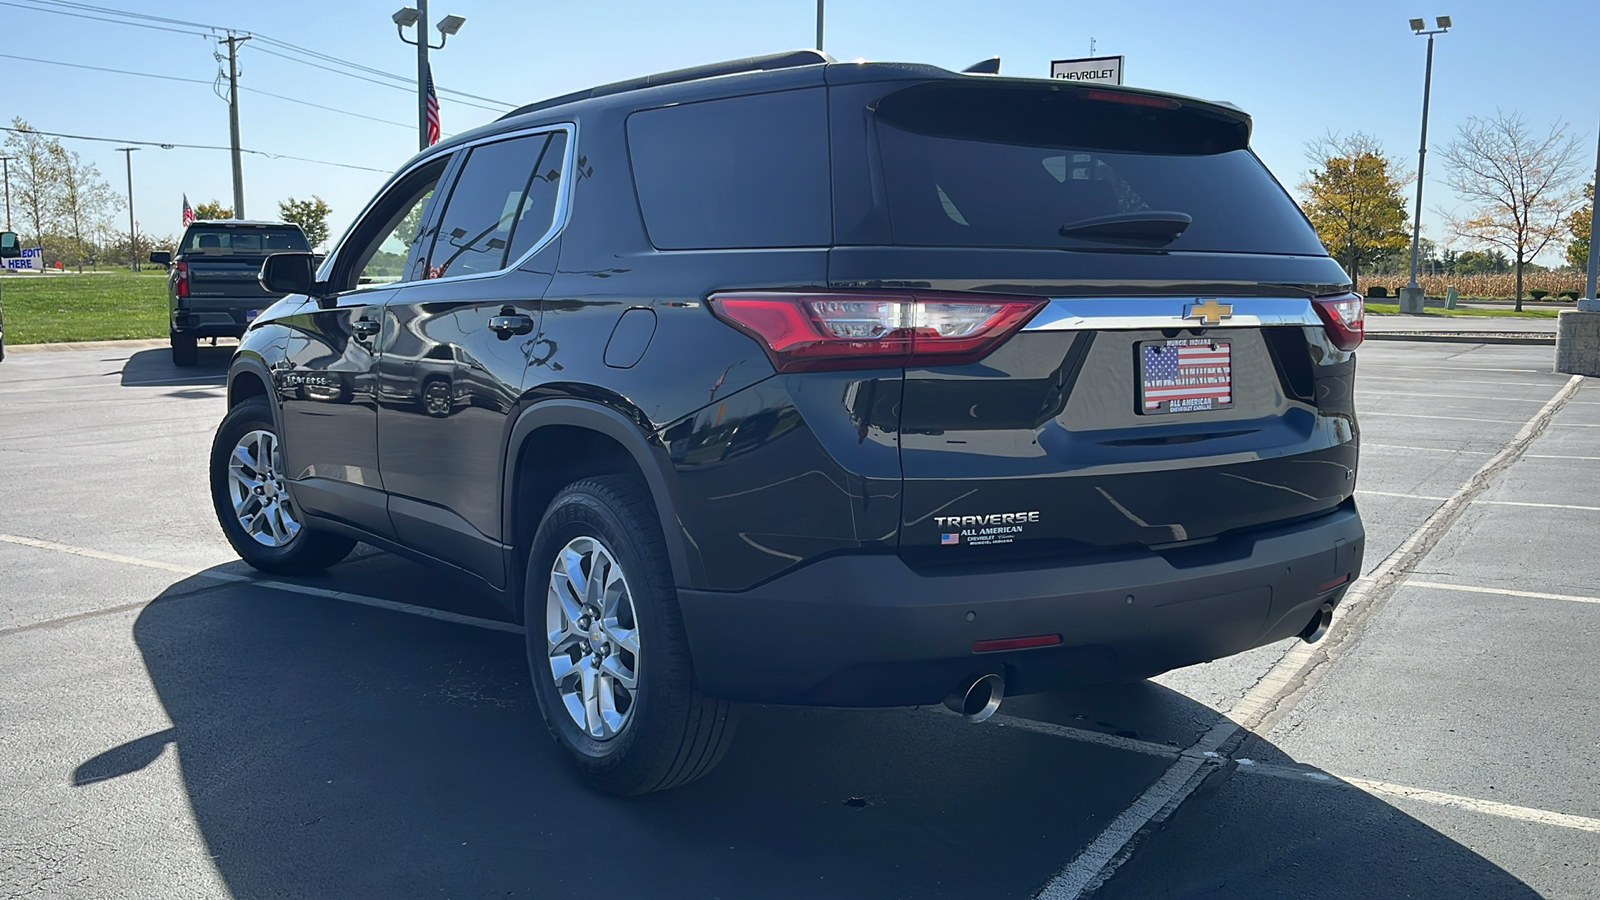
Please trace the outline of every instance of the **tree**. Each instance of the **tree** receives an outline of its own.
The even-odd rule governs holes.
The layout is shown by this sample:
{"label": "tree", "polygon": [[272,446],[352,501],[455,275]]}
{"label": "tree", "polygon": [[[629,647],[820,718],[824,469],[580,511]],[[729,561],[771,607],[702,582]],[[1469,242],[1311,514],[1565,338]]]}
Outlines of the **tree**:
{"label": "tree", "polygon": [[324,244],[328,237],[329,231],[327,221],[332,209],[318,196],[314,195],[310,200],[297,200],[291,196],[278,204],[282,220],[298,225],[305,234],[310,245],[314,250]]}
{"label": "tree", "polygon": [[1315,166],[1299,189],[1307,196],[1303,208],[1329,253],[1343,265],[1358,290],[1360,272],[1378,259],[1408,247],[1407,216],[1402,190],[1412,177],[1383,152],[1377,140],[1358,131],[1345,137],[1331,133],[1307,144],[1307,154]]}
{"label": "tree", "polygon": [[102,249],[102,256],[106,261],[131,267],[135,261],[144,266],[148,261],[149,252],[157,250],[173,250],[175,245],[175,239],[172,235],[158,236],[141,231],[135,233],[131,242],[127,231],[110,230],[104,237]]}
{"label": "tree", "polygon": [[86,262],[93,263],[97,257],[99,248],[94,235],[103,230],[109,212],[122,206],[123,201],[120,195],[113,191],[92,163],[86,162],[75,152],[65,150],[58,145],[54,149],[59,186],[56,197],[56,217],[67,239],[65,256],[81,273]]}
{"label": "tree", "polygon": [[1594,191],[1596,185],[1591,182],[1583,188],[1583,197],[1587,201],[1567,217],[1566,222],[1571,238],[1566,249],[1565,256],[1568,263],[1574,267],[1586,270],[1588,263],[1588,254],[1591,235]]}
{"label": "tree", "polygon": [[1456,256],[1452,274],[1468,275],[1489,274],[1502,274],[1511,271],[1511,263],[1502,251],[1495,249],[1490,251],[1474,250],[1465,251]]}
{"label": "tree", "polygon": [[7,134],[4,143],[8,155],[12,156],[12,196],[20,211],[24,243],[44,247],[44,238],[55,226],[54,216],[58,205],[59,183],[58,169],[62,149],[58,140],[38,134],[19,116],[13,119],[13,131]]}
{"label": "tree", "polygon": [[196,219],[214,220],[219,219],[232,219],[234,214],[232,208],[222,206],[222,202],[217,199],[197,204],[192,208]]}
{"label": "tree", "polygon": [[1447,184],[1467,202],[1464,215],[1446,214],[1445,219],[1456,235],[1474,242],[1499,247],[1508,253],[1516,274],[1516,310],[1521,311],[1524,267],[1562,233],[1564,221],[1578,197],[1572,187],[1577,177],[1578,146],[1563,124],[1553,124],[1544,136],[1533,135],[1520,114],[1498,112],[1492,119],[1471,118],[1458,128],[1458,136],[1441,150],[1448,169]]}

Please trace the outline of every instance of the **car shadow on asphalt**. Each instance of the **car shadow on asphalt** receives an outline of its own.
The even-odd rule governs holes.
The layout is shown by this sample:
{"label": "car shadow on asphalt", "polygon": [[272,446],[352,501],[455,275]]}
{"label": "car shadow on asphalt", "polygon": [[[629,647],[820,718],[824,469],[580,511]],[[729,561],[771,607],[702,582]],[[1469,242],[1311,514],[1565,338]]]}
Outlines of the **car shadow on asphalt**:
{"label": "car shadow on asphalt", "polygon": [[[172,727],[104,751],[78,764],[73,784],[104,783],[143,767],[175,743],[190,808],[209,855],[234,896],[439,896],[854,897],[1030,897],[1165,770],[1170,759],[990,723],[974,725],[933,710],[852,711],[745,706],[737,739],[720,767],[699,783],[630,801],[595,794],[578,781],[543,729],[530,687],[522,637],[245,583],[216,585],[203,577],[178,583],[141,611],[132,633]],[[1375,874],[1363,859],[1376,848],[1426,848],[1382,876],[1382,896],[1456,897],[1490,885],[1496,897],[1536,896],[1492,863],[1393,807],[1351,787],[1330,786],[1337,804],[1282,791],[1267,820],[1197,821],[1190,826],[1216,831],[1244,857],[1265,830],[1323,848],[1316,896],[1372,897]],[[1217,718],[1210,709],[1154,683],[1023,698],[1015,708],[1074,727],[1185,735]],[[450,606],[440,582],[374,579],[369,568],[339,566],[321,580],[322,586],[421,605]],[[1273,895],[1279,869],[1260,865],[1217,893],[1168,881],[1169,896]],[[1208,860],[1190,860],[1203,876]]]}
{"label": "car shadow on asphalt", "polygon": [[120,385],[124,387],[201,385],[220,386],[225,382],[227,368],[237,345],[230,342],[213,347],[203,344],[198,348],[198,365],[190,367],[178,367],[173,363],[170,349],[164,347],[136,351],[125,361],[120,373]]}

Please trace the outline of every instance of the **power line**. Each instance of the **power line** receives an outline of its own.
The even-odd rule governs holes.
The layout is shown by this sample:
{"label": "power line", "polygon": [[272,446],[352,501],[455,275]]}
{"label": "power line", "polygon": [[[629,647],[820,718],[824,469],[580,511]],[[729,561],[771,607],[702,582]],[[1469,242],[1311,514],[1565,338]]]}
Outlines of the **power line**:
{"label": "power line", "polygon": [[[303,65],[408,93],[415,93],[415,79],[403,79],[405,84],[383,81],[336,68],[257,46],[253,52],[263,53]],[[506,110],[461,100],[453,100],[459,105],[472,107],[501,114]],[[454,93],[443,89],[435,89],[445,93]],[[502,104],[508,107],[512,104]],[[501,101],[488,101],[496,103]],[[277,44],[282,42],[272,42]]]}
{"label": "power line", "polygon": [[[60,138],[156,147],[163,149],[182,149],[231,151],[232,147],[226,146],[136,140],[51,132],[31,128],[25,129],[3,126],[0,131]],[[245,148],[241,148],[240,152],[269,158],[297,161],[391,175],[392,170],[297,156]]]}
{"label": "power line", "polygon": [[[201,31],[190,31],[171,26],[206,30],[212,33],[223,32],[247,34],[279,48],[403,83],[412,91],[417,86],[414,79],[361,64],[265,35],[212,25],[63,0],[33,0],[34,6],[0,0],[1,5],[99,21],[207,37],[213,36]],[[449,88],[438,87],[440,93],[477,100],[508,108],[518,105]],[[371,81],[349,72],[315,65],[304,59],[272,53],[276,56],[350,77]],[[105,18],[101,16],[117,16],[123,19]],[[471,107],[477,104],[462,103]],[[489,109],[495,113],[503,110]],[[63,7],[55,10],[47,7]],[[125,19],[143,20],[137,22]]]}
{"label": "power line", "polygon": [[[41,59],[0,53],[0,58],[130,76],[212,86],[215,82],[211,80],[165,75],[104,67],[54,60]],[[411,130],[411,125],[312,102],[247,86],[241,86],[241,90],[289,102]]]}

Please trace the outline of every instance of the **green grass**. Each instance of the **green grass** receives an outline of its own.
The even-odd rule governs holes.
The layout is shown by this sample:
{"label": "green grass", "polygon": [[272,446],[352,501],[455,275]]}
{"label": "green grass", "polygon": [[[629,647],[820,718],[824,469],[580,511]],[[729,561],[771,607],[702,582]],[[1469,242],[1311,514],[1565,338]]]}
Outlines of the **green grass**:
{"label": "green grass", "polygon": [[[1469,316],[1492,317],[1545,318],[1556,318],[1561,310],[1553,309],[1526,309],[1520,312],[1511,310],[1458,308],[1453,310],[1429,307],[1426,313],[1421,314],[1428,316]],[[1398,303],[1386,303],[1369,301],[1364,305],[1367,311],[1376,314],[1399,314]]]}
{"label": "green grass", "polygon": [[138,338],[160,338],[168,335],[168,314],[165,273],[158,267],[154,271],[137,274],[129,272],[75,275],[0,275],[0,302],[3,306],[5,337],[8,344],[45,343]]}

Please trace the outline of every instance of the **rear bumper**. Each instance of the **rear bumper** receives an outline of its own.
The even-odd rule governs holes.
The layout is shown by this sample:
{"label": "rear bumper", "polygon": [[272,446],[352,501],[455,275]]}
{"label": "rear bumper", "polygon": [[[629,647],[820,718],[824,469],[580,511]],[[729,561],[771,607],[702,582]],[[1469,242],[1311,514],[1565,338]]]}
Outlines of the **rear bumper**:
{"label": "rear bumper", "polygon": [[[1328,588],[1339,576],[1359,576],[1365,533],[1352,502],[1313,520],[1255,532],[1184,551],[1182,561],[1147,551],[1060,566],[930,575],[914,571],[893,555],[829,557],[743,593],[678,590],[700,688],[708,694],[744,701],[840,706],[891,706],[935,703],[972,674],[994,671],[1006,675],[1008,695],[1143,677],[1181,666],[1212,660],[1296,635],[1306,626],[1321,603],[1341,597],[1347,583]],[[975,654],[974,641],[1059,634],[1059,646]]]}
{"label": "rear bumper", "polygon": [[[170,329],[173,333],[197,337],[242,337],[252,319],[251,312],[259,313],[277,301],[274,297],[244,299],[238,301],[206,299],[206,309],[184,308],[171,309]],[[214,308],[220,303],[225,308]]]}

